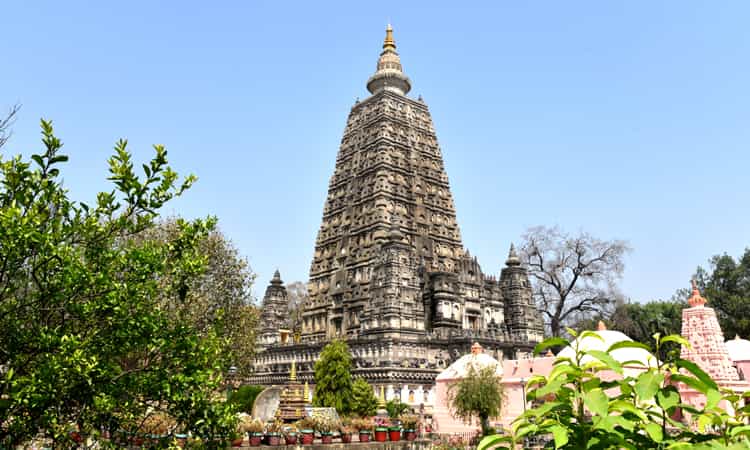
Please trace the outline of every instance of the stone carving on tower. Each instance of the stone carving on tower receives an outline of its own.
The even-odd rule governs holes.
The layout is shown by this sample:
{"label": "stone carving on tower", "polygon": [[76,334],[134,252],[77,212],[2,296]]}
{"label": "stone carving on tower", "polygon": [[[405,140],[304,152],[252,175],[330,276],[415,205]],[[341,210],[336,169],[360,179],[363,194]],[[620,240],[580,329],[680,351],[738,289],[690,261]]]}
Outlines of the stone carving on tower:
{"label": "stone carving on tower", "polygon": [[290,362],[294,352],[300,365],[299,376],[310,370],[320,348],[334,337],[348,340],[359,374],[376,384],[383,380],[400,383],[417,381],[429,388],[436,373],[456,356],[465,354],[476,340],[498,358],[513,357],[530,351],[544,337],[541,316],[533,303],[528,277],[512,246],[505,266],[498,277],[484,273],[476,259],[463,246],[450,187],[429,109],[422,99],[407,98],[412,82],[403,72],[392,29],[389,25],[375,72],[366,83],[371,96],[352,107],[340,145],[317,236],[308,285],[309,300],[302,313],[301,342],[288,348],[288,359],[280,349],[259,354],[255,382],[266,383],[282,380],[275,375]]}

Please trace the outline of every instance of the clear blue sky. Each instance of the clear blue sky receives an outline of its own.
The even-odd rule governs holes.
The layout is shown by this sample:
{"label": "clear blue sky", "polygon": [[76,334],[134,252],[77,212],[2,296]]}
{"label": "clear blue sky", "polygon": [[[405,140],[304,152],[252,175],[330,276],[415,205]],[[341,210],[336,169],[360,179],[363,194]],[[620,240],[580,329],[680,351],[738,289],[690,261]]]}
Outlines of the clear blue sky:
{"label": "clear blue sky", "polygon": [[479,258],[486,273],[498,273],[509,246],[528,226],[557,224],[568,230],[584,229],[600,237],[627,239],[633,248],[621,286],[628,296],[638,301],[670,297],[677,288],[686,287],[693,270],[715,253],[740,254],[750,243],[750,151],[750,2],[731,2],[387,2],[127,2],[5,2],[0,23],[4,43],[0,63],[0,109],[19,101],[24,105],[6,153],[30,153],[39,150],[39,117],[52,118],[72,160],[64,173],[73,196],[90,201],[96,191],[106,189],[106,160],[117,137],[127,137],[138,161],[151,157],[151,143],[164,143],[178,172],[198,174],[199,183],[167,212],[190,217],[218,215],[221,227],[259,274],[255,292],[261,295],[276,266],[286,281],[306,280],[327,188],[347,115],[356,97],[366,97],[365,81],[374,71],[387,20],[391,20],[405,72],[412,78],[414,96],[421,94],[431,109],[452,187],[464,243]]}

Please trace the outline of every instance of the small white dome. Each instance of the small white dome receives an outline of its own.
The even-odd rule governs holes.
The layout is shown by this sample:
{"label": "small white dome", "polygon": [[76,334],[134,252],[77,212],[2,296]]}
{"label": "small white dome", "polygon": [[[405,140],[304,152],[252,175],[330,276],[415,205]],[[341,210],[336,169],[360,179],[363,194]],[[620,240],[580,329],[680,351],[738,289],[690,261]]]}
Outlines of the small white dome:
{"label": "small white dome", "polygon": [[485,353],[480,353],[476,354],[468,354],[461,357],[439,374],[435,380],[464,378],[469,371],[469,367],[473,365],[477,369],[494,365],[498,376],[503,376],[503,370],[502,365],[493,357]]}
{"label": "small white dome", "polygon": [[729,357],[733,362],[746,361],[750,361],[750,341],[743,339],[738,336],[733,339],[726,341],[726,347],[729,353]]}
{"label": "small white dome", "polygon": [[[633,340],[626,335],[618,331],[604,329],[604,330],[593,331],[602,339],[591,336],[576,339],[571,346],[568,346],[558,353],[557,357],[566,357],[574,360],[576,355],[575,348],[577,343],[579,350],[595,350],[606,351],[615,343]],[[621,363],[628,361],[637,361],[636,364],[631,363],[627,365],[640,365],[654,367],[658,365],[658,360],[649,352],[641,348],[620,348],[611,352],[611,356],[617,361]],[[582,360],[582,365],[595,359],[594,357],[585,356]]]}

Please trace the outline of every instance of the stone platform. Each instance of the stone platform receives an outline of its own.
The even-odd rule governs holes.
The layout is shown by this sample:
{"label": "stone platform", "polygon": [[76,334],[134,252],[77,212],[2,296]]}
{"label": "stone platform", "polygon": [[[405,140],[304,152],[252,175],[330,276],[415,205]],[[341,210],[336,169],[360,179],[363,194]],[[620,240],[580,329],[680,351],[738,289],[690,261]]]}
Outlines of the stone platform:
{"label": "stone platform", "polygon": [[265,445],[254,447],[244,445],[241,447],[233,447],[231,448],[250,449],[287,450],[426,450],[430,448],[432,441],[428,439],[419,439],[412,441],[405,441],[369,442],[365,443],[355,442],[344,444],[340,442],[336,442],[329,444],[323,444],[319,442],[307,445],[289,445],[271,446]]}

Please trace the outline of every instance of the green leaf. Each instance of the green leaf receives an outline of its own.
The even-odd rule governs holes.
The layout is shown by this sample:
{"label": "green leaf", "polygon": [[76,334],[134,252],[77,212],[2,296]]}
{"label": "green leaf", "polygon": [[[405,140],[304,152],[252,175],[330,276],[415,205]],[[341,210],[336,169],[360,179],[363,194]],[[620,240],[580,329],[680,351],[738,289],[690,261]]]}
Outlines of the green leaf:
{"label": "green leaf", "polygon": [[618,373],[622,375],[623,371],[621,364],[612,357],[609,353],[599,350],[589,350],[583,353],[590,355],[607,365],[608,368]]}
{"label": "green leaf", "polygon": [[659,424],[655,423],[645,423],[644,427],[650,438],[657,443],[662,442],[663,438],[663,432],[662,428]]}
{"label": "green leaf", "polygon": [[701,369],[698,365],[692,362],[683,359],[679,359],[675,361],[675,365],[686,370],[703,382],[706,386],[712,389],[719,390],[717,385],[706,372]]}
{"label": "green leaf", "polygon": [[607,352],[610,353],[616,350],[624,348],[636,348],[643,349],[651,353],[652,349],[647,345],[640,342],[632,341],[621,341],[617,342],[610,346]]}
{"label": "green leaf", "polygon": [[596,388],[589,392],[584,394],[583,398],[585,406],[594,414],[598,415],[603,417],[608,415],[608,398],[604,392],[600,388]]}
{"label": "green leaf", "polygon": [[709,389],[706,395],[706,404],[705,409],[712,409],[719,405],[720,400],[721,402],[722,397],[721,393],[717,390],[713,389]]}
{"label": "green leaf", "polygon": [[542,342],[536,345],[533,352],[536,355],[540,354],[543,351],[549,348],[554,347],[563,347],[569,345],[569,341],[563,338],[559,337],[552,337],[546,339]]}
{"label": "green leaf", "polygon": [[670,385],[663,388],[658,391],[656,395],[656,399],[657,403],[660,407],[666,411],[668,411],[675,407],[680,401],[680,396],[676,388]]}
{"label": "green leaf", "polygon": [[645,401],[651,400],[654,397],[661,387],[662,383],[664,379],[664,375],[655,371],[646,371],[639,375],[635,384],[634,388],[640,400]]}
{"label": "green leaf", "polygon": [[43,168],[44,166],[44,162],[42,156],[37,154],[33,154],[31,157],[33,161],[35,161],[39,166]]}
{"label": "green leaf", "polygon": [[498,435],[491,435],[485,437],[480,441],[478,445],[477,450],[488,450],[493,448],[503,443],[511,443],[512,439],[508,436]]}
{"label": "green leaf", "polygon": [[670,377],[670,381],[681,382],[698,391],[705,394],[709,388],[707,385],[700,380],[696,378],[680,374],[672,374]]}
{"label": "green leaf", "polygon": [[676,335],[672,334],[674,335],[670,335],[663,337],[665,338],[661,338],[660,343],[672,342],[676,343],[681,346],[684,346],[688,348],[691,348],[691,344],[683,337],[679,335]]}
{"label": "green leaf", "polygon": [[549,429],[553,435],[555,446],[555,448],[560,448],[567,444],[569,439],[568,436],[568,430],[564,427],[560,425],[555,425],[549,428]]}

